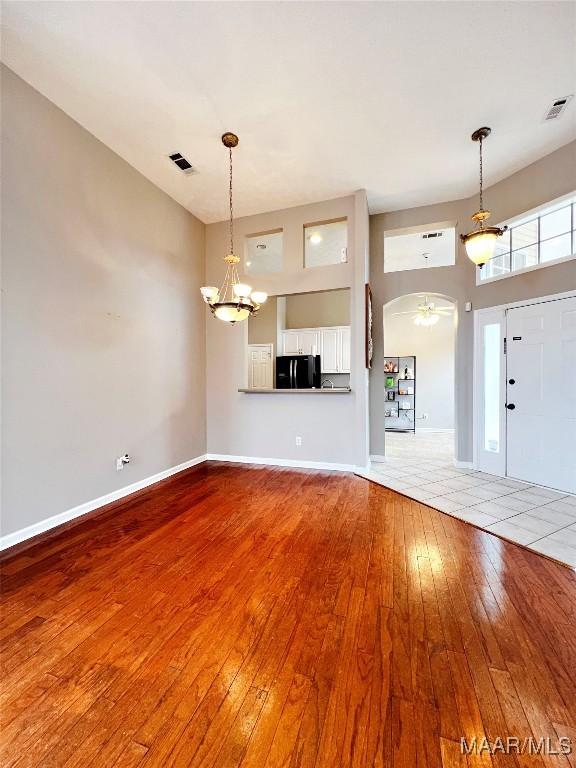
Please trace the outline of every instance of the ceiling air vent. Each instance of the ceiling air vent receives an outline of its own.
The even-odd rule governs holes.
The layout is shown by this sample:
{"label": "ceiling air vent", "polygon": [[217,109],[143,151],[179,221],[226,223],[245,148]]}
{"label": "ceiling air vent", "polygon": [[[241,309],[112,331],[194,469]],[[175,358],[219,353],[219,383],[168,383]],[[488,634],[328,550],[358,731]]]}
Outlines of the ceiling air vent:
{"label": "ceiling air vent", "polygon": [[562,114],[570,101],[573,97],[573,95],[568,95],[568,96],[560,98],[554,101],[552,105],[547,112],[544,120],[551,120],[559,118]]}
{"label": "ceiling air vent", "polygon": [[188,160],[179,153],[174,153],[169,155],[169,159],[183,172],[187,174],[192,174],[196,172],[195,168],[192,165]]}
{"label": "ceiling air vent", "polygon": [[423,239],[437,238],[443,236],[443,232],[431,232],[429,233],[424,233],[422,236]]}

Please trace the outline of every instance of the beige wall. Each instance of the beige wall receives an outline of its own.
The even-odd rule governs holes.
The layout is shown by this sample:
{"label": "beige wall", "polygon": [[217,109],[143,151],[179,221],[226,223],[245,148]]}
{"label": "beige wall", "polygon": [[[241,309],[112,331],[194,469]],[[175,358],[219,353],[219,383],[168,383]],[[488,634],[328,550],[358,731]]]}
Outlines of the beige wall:
{"label": "beige wall", "polygon": [[[471,228],[470,216],[477,208],[477,195],[470,199],[370,216],[370,278],[374,303],[374,363],[370,377],[370,429],[372,454],[384,454],[384,426],[381,417],[384,386],[383,359],[383,305],[393,299],[408,293],[437,293],[456,300],[457,308],[456,361],[455,383],[456,455],[460,461],[472,461],[473,312],[465,313],[464,304],[470,300],[475,309],[552,294],[576,288],[576,262],[572,261],[478,286],[475,282],[475,268],[467,257],[458,236]],[[572,142],[486,190],[485,199],[497,222],[515,216],[576,189],[576,142]],[[387,230],[446,221],[456,221],[458,246],[455,266],[383,274],[383,234]]]}
{"label": "beige wall", "polygon": [[277,297],[271,296],[261,308],[256,316],[248,319],[248,344],[265,344],[270,343],[274,345],[274,353],[276,356],[277,324]]}
{"label": "beige wall", "polygon": [[[3,136],[2,239],[3,263],[3,534],[14,532],[205,453],[205,309],[197,290],[203,282],[204,225],[10,71],[3,68],[2,97]],[[131,453],[132,463],[120,473],[115,471],[115,456]]]}
{"label": "beige wall", "polygon": [[[365,463],[367,456],[367,379],[364,367],[364,285],[367,257],[368,217],[365,193],[360,192],[353,196],[239,219],[235,223],[237,253],[243,253],[242,238],[248,234],[282,228],[284,233],[284,271],[279,274],[245,278],[252,286],[275,295],[287,295],[305,291],[351,287],[352,347],[353,371],[351,377],[352,393],[343,395],[283,394],[265,395],[239,393],[238,388],[246,386],[247,376],[246,346],[248,339],[248,324],[230,326],[223,323],[207,322],[207,349],[215,352],[207,357],[207,415],[208,453],[220,455],[351,465]],[[349,222],[347,263],[305,270],[303,266],[303,226],[312,221],[320,221],[346,216]],[[227,252],[227,223],[207,225],[206,246],[206,280],[217,285],[223,270],[222,258]],[[302,447],[295,447],[295,436],[302,436]]]}
{"label": "beige wall", "polygon": [[286,300],[286,328],[292,329],[297,328],[306,328],[340,326],[350,324],[350,292],[347,288],[343,290],[327,291],[289,295]]}

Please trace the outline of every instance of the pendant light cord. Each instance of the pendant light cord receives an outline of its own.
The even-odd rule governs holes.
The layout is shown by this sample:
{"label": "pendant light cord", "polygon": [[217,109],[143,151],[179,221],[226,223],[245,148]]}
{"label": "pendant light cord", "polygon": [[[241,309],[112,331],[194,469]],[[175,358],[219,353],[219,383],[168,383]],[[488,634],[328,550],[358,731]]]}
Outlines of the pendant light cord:
{"label": "pendant light cord", "polygon": [[229,147],[229,198],[230,220],[230,254],[234,254],[234,242],[233,219],[233,177],[232,154],[232,147]]}
{"label": "pendant light cord", "polygon": [[480,211],[484,211],[483,204],[483,139],[480,135],[479,144],[479,170],[480,192]]}

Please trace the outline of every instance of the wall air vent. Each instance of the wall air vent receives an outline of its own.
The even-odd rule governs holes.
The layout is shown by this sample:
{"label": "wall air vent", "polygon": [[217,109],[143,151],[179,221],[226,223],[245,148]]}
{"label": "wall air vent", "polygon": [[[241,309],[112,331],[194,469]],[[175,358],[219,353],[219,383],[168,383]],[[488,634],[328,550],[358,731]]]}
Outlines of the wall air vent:
{"label": "wall air vent", "polygon": [[546,113],[545,120],[551,120],[559,118],[562,115],[571,99],[573,98],[573,95],[569,95],[555,100],[551,106]]}
{"label": "wall air vent", "polygon": [[169,159],[185,174],[192,174],[196,173],[196,169],[192,165],[181,153],[174,153],[169,155]]}
{"label": "wall air vent", "polygon": [[423,239],[428,239],[441,237],[443,236],[443,232],[433,232],[429,233],[424,233],[422,236]]}

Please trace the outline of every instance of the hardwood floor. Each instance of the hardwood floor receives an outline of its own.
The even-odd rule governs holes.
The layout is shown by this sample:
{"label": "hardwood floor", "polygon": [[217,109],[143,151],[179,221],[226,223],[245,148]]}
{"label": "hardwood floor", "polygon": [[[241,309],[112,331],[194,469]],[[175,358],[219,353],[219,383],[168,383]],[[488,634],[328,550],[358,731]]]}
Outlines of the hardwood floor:
{"label": "hardwood floor", "polygon": [[[206,463],[109,507],[103,514],[9,558],[3,565],[1,766],[54,768],[129,766],[306,767],[376,766],[459,768],[482,766],[576,766],[576,576],[570,570],[391,491],[351,475]],[[573,737],[573,756],[461,754],[460,737],[491,740],[508,736],[544,738]]]}

